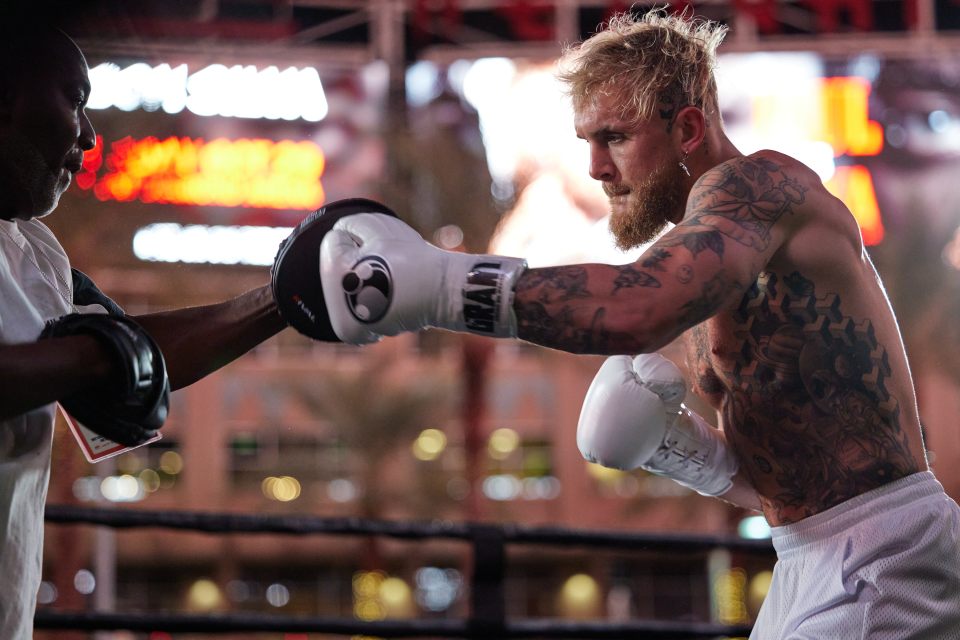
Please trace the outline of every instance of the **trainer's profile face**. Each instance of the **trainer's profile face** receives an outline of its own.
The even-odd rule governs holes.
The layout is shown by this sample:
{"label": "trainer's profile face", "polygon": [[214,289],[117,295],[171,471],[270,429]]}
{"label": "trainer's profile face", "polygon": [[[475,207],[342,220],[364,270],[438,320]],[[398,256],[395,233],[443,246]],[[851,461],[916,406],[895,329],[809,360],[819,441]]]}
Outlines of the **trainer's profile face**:
{"label": "trainer's profile face", "polygon": [[31,46],[24,58],[29,60],[30,68],[20,75],[3,108],[0,123],[0,180],[5,201],[2,217],[27,219],[46,215],[55,209],[63,192],[68,188],[74,174],[81,169],[84,151],[93,148],[95,141],[94,130],[84,110],[90,91],[87,62],[73,41],[59,31],[51,31],[42,41]]}
{"label": "trainer's profile face", "polygon": [[589,175],[601,182],[611,206],[611,228],[618,245],[625,250],[652,240],[670,222],[678,222],[682,217],[686,194],[679,166],[679,159],[667,131],[667,123],[659,119],[630,124],[620,113],[620,104],[618,96],[599,94],[588,104],[577,110],[574,123],[577,136],[589,143],[590,153]]}

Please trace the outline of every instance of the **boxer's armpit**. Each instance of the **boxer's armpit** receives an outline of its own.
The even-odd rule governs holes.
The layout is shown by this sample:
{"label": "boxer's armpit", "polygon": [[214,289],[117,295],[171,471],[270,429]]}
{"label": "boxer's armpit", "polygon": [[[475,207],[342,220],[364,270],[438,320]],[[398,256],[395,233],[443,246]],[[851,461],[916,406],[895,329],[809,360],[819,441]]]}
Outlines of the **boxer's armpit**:
{"label": "boxer's armpit", "polygon": [[739,293],[745,289],[738,283],[727,278],[725,272],[721,270],[714,275],[711,279],[701,283],[699,292],[690,299],[682,304],[678,321],[685,329],[694,326],[715,313],[732,293]]}

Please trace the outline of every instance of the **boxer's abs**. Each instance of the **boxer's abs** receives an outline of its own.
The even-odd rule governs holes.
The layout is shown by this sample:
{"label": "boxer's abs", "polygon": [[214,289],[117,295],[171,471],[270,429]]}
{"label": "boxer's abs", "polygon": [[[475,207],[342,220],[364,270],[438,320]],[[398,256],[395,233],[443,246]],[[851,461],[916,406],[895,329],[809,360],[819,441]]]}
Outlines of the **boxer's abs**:
{"label": "boxer's abs", "polygon": [[850,316],[838,294],[818,291],[813,282],[799,273],[763,272],[737,308],[694,328],[690,336],[690,356],[695,386],[719,409],[727,439],[737,453],[741,467],[758,492],[769,523],[777,525],[800,520],[888,482],[926,468],[915,414],[902,398],[912,402],[912,392],[903,392],[904,379],[909,380],[898,338],[892,354],[882,340],[887,328],[879,331],[873,320]]}

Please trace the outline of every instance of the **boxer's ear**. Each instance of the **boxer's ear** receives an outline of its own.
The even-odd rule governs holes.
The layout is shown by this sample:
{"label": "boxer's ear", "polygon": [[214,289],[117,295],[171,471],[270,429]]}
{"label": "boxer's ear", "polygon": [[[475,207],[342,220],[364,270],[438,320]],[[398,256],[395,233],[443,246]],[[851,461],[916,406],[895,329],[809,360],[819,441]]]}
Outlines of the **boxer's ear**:
{"label": "boxer's ear", "polygon": [[677,114],[672,132],[679,149],[689,154],[696,150],[702,142],[706,134],[706,119],[703,110],[695,106],[688,105],[680,110]]}

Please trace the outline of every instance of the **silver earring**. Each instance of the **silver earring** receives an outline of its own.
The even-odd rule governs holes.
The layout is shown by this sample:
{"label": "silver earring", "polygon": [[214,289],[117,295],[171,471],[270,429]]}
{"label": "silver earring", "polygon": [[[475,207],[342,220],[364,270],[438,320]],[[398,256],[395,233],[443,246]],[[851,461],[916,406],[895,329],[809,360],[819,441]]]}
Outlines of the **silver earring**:
{"label": "silver earring", "polygon": [[689,153],[685,153],[683,157],[679,162],[679,166],[688,177],[691,175],[689,170],[685,163]]}

